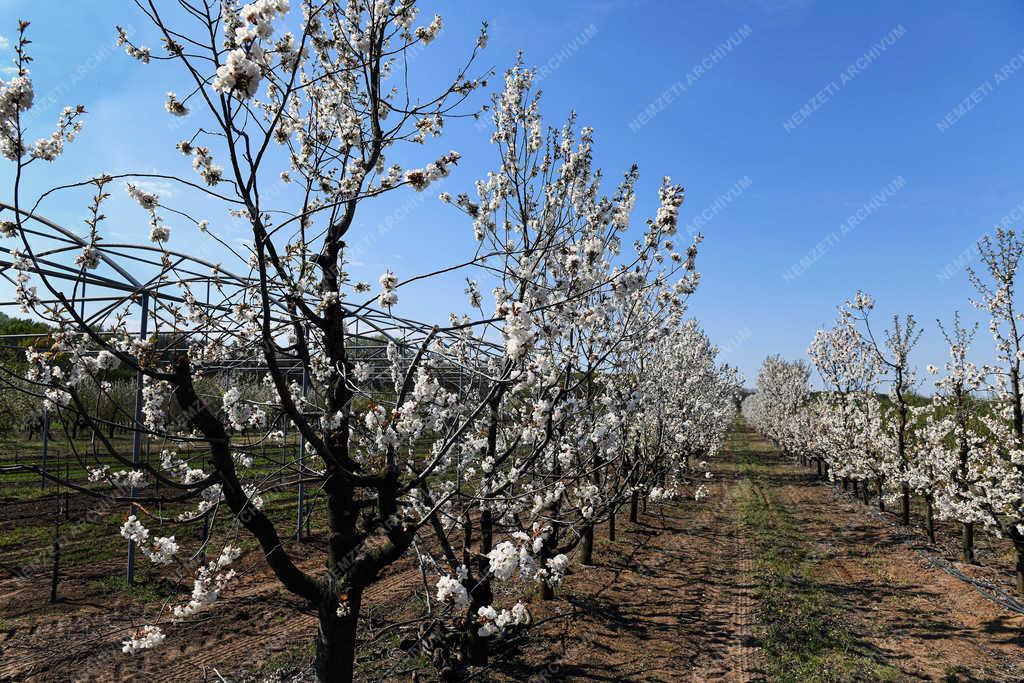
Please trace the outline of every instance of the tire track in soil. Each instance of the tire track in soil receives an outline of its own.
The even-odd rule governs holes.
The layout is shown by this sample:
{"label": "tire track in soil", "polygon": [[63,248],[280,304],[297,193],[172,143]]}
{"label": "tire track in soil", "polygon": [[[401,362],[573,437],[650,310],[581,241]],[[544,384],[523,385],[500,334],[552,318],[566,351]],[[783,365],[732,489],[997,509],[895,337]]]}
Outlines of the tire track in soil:
{"label": "tire track in soil", "polygon": [[755,601],[753,592],[754,574],[754,562],[749,555],[749,550],[741,543],[737,543],[737,551],[741,559],[738,566],[738,576],[741,583],[735,605],[736,611],[734,617],[737,638],[739,642],[729,648],[728,654],[730,659],[732,672],[728,680],[740,683],[746,683],[756,680],[760,677],[760,648],[756,646],[754,627],[756,623]]}
{"label": "tire track in soil", "polygon": [[[521,680],[555,670],[554,680],[681,681],[761,681],[761,654],[754,637],[755,620],[754,563],[741,522],[741,506],[750,488],[743,475],[727,470],[711,482],[712,495],[701,504],[690,500],[652,508],[635,526],[622,519],[618,544],[600,543],[594,554],[598,565],[568,576],[562,595],[574,608],[568,628],[546,624],[531,631],[530,644],[519,653],[518,669],[496,667],[490,672],[495,680]],[[549,603],[533,603],[535,618],[543,618],[559,608]]]}
{"label": "tire track in soil", "polygon": [[763,679],[761,675],[761,651],[757,645],[754,630],[756,623],[756,601],[754,595],[755,577],[755,565],[739,507],[749,493],[750,479],[742,474],[738,474],[723,484],[721,503],[713,508],[712,524],[723,525],[728,531],[728,543],[712,544],[713,555],[712,564],[722,577],[710,606],[711,620],[725,623],[727,636],[724,648],[708,650],[700,667],[693,671],[691,679],[695,682],[710,680],[726,681],[730,683],[746,683]]}

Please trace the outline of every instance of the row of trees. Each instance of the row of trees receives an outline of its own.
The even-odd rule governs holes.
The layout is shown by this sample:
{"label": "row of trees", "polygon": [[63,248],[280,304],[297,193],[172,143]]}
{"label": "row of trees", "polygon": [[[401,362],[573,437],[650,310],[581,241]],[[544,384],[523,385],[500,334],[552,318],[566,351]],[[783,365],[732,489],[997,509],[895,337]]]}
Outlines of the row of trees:
{"label": "row of trees", "polygon": [[879,333],[872,323],[873,300],[861,292],[841,307],[834,327],[818,332],[808,351],[825,389],[815,393],[810,386],[811,367],[802,361],[789,362],[777,357],[767,358],[758,377],[757,393],[747,399],[743,409],[755,426],[787,452],[807,459],[868,502],[873,489],[880,508],[898,502],[901,523],[910,524],[911,495],[919,495],[925,501],[927,532],[934,543],[936,518],[956,521],[962,528],[962,560],[974,561],[974,534],[979,527],[1009,539],[1015,547],[1017,588],[1024,593],[1024,400],[1021,389],[1024,332],[1015,290],[1024,244],[1014,231],[1000,230],[977,244],[983,268],[968,272],[978,296],[972,302],[990,317],[989,329],[995,341],[995,364],[975,365],[968,356],[978,326],[964,326],[957,314],[949,324],[937,323],[950,351],[942,367],[928,366],[928,374],[935,377],[930,398],[917,392],[922,384],[910,357],[922,331],[913,316],[894,316],[889,326]]}
{"label": "row of trees", "polygon": [[[145,64],[166,61],[181,65],[180,78],[164,107],[195,131],[178,145],[199,177],[160,176],[175,185],[175,205],[129,176],[126,190],[149,220],[151,245],[104,247],[102,208],[119,177],[103,176],[54,188],[29,202],[21,181],[39,163],[51,163],[79,131],[82,107],[66,109],[53,136],[29,144],[23,122],[33,100],[24,23],[19,34],[15,79],[0,86],[0,112],[5,153],[14,166],[13,209],[2,232],[12,238],[19,304],[51,330],[27,355],[28,369],[21,378],[54,414],[85,420],[100,446],[78,456],[107,491],[81,486],[80,491],[140,505],[121,530],[131,545],[157,565],[181,563],[195,556],[178,536],[153,536],[148,527],[207,517],[231,520],[215,559],[197,568],[192,596],[125,640],[125,653],[162,643],[167,624],[213,606],[232,581],[238,532],[252,535],[282,588],[304,599],[318,615],[316,670],[321,680],[352,680],[363,594],[394,563],[415,556],[433,583],[420,627],[445,677],[468,664],[484,664],[493,638],[529,623],[528,595],[552,596],[575,554],[584,565],[593,561],[594,529],[628,505],[635,520],[639,500],[706,496],[702,482],[731,422],[739,380],[694,322],[684,320],[687,299],[698,286],[697,245],[676,243],[683,189],[664,178],[656,213],[638,228],[631,219],[639,171],[630,168],[610,197],[602,194],[603,175],[593,167],[593,131],[574,124],[544,129],[533,71],[516,62],[489,105],[497,167],[469,193],[438,197],[463,215],[476,244],[472,258],[404,278],[386,270],[375,287],[347,274],[363,208],[427,189],[461,159],[456,151],[416,164],[424,144],[455,118],[478,113],[467,100],[488,83],[472,66],[488,40],[484,26],[461,70],[437,91],[421,93],[411,59],[441,32],[441,17],[421,21],[416,0],[305,0],[295,12],[286,0],[262,0],[217,8],[180,0],[174,11],[155,2],[138,3],[164,44],[160,53],[119,34],[128,54]],[[311,487],[327,509],[326,549],[318,570],[303,566],[262,508],[265,479],[247,474],[250,450],[279,437],[284,423],[303,445],[284,466],[292,483]],[[115,421],[162,445],[161,463],[144,463],[105,434],[112,420],[93,411],[82,389],[115,368],[138,375],[138,421],[126,410]],[[93,191],[69,281],[55,279],[35,213],[41,200],[83,187]],[[403,288],[456,272],[466,277],[467,304],[444,324],[420,325],[395,314]],[[242,223],[250,235],[244,250],[223,242],[223,262],[211,266],[172,247],[186,225],[217,238],[217,225]],[[145,290],[107,291],[96,305],[102,272],[146,265]],[[253,392],[224,367],[259,367],[263,392]],[[153,519],[157,503],[192,507],[174,518]],[[210,213],[200,218],[182,197],[200,195]],[[356,350],[373,341],[383,352],[372,361]],[[169,335],[181,342],[172,354],[159,345]]]}

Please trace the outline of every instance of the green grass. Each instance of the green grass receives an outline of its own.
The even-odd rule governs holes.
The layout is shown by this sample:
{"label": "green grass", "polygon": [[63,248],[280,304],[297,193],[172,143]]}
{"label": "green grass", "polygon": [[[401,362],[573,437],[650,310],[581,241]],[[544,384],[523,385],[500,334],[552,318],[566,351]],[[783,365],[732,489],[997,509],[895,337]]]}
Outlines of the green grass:
{"label": "green grass", "polygon": [[241,680],[254,681],[279,681],[290,680],[290,676],[307,669],[315,657],[315,642],[311,635],[310,638],[273,653],[245,675]]}
{"label": "green grass", "polygon": [[970,669],[966,666],[957,664],[946,667],[943,679],[944,683],[957,683],[970,681],[974,680]]}
{"label": "green grass", "polygon": [[52,542],[55,527],[51,524],[36,526],[22,526],[6,530],[0,538],[0,551],[7,553],[26,547],[38,547]]}
{"label": "green grass", "polygon": [[749,476],[744,483],[743,520],[756,542],[757,612],[759,641],[765,655],[767,674],[770,680],[783,682],[828,681],[878,681],[899,680],[901,671],[878,660],[849,630],[837,600],[814,581],[818,562],[809,552],[784,509],[772,500],[769,487],[755,470],[762,468],[748,461],[744,466]]}
{"label": "green grass", "polygon": [[170,590],[166,585],[158,581],[141,579],[130,585],[127,582],[125,577],[121,575],[116,575],[90,581],[89,587],[105,595],[115,594],[128,596],[141,603],[148,603],[159,602],[169,597],[177,595],[175,591]]}

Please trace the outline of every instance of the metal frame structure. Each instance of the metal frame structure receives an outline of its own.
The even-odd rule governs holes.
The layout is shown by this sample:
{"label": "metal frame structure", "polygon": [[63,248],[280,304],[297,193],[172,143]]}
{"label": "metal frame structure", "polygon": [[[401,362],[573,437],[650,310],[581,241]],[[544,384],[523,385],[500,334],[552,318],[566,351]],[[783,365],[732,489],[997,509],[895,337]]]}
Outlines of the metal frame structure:
{"label": "metal frame structure", "polygon": [[[232,308],[226,302],[212,302],[210,296],[214,280],[219,287],[243,291],[256,282],[251,276],[240,276],[200,257],[150,245],[100,242],[94,245],[98,250],[102,269],[88,270],[74,263],[74,258],[90,243],[72,231],[42,216],[20,209],[22,231],[33,248],[30,273],[57,293],[40,298],[40,305],[68,307],[69,300],[77,305],[80,323],[101,330],[115,312],[137,305],[140,317],[138,332],[140,339],[160,332],[159,307],[186,305],[184,296],[168,290],[186,281],[189,287],[206,286],[205,311],[219,316],[232,315]],[[428,335],[449,343],[462,339],[457,333],[439,332],[430,325],[367,307],[351,319],[350,338],[372,340],[372,343],[352,345],[360,360],[374,365],[377,372],[385,365],[390,366],[383,340],[399,345],[401,357],[410,362],[416,350]],[[152,436],[143,425],[143,373],[141,369],[136,372],[132,432],[132,463],[138,466]],[[294,538],[301,542],[306,503],[304,440],[300,438],[297,458],[299,469]],[[14,285],[15,249],[0,243],[0,277]],[[471,381],[470,372],[461,364],[445,363],[441,378],[461,387]],[[239,371],[266,373],[267,367],[243,358],[214,368],[226,374]],[[41,480],[45,486],[49,439],[49,411],[45,412],[42,449],[40,454]],[[485,339],[474,338],[474,343],[486,357],[503,353],[501,345]],[[309,376],[301,364],[292,364],[284,369],[300,380],[304,396],[309,388]],[[137,548],[130,540],[125,571],[129,583],[134,581]],[[38,334],[0,336],[0,347],[24,337],[39,338]],[[278,322],[291,321],[282,302],[276,299],[272,305],[281,312]],[[0,312],[22,306],[17,300],[0,300]],[[206,334],[207,330],[200,328],[174,332],[178,335]],[[0,201],[0,213],[17,211],[13,205]],[[164,276],[171,270],[177,279],[173,281]],[[131,501],[128,512],[134,514],[137,506]],[[133,486],[128,496],[133,499],[137,493]],[[46,242],[46,250],[37,247]],[[145,277],[139,271],[151,271]]]}

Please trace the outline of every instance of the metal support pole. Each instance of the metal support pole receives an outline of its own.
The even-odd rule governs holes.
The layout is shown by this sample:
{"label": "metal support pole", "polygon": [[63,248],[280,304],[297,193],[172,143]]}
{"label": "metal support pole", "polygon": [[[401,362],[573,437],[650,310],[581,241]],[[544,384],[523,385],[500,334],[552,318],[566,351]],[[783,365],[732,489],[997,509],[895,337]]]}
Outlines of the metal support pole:
{"label": "metal support pole", "polygon": [[[137,467],[140,461],[142,441],[142,417],[144,376],[140,368],[137,372],[136,383],[137,383],[134,419],[133,442],[132,454],[133,458],[133,466]],[[134,580],[136,549],[134,540],[129,540],[127,564],[127,585],[133,584]],[[142,317],[140,327],[140,340],[144,342],[147,335],[147,330],[149,307],[149,293],[142,293]],[[136,511],[135,504],[131,501],[128,515],[134,515]],[[134,498],[136,491],[133,483],[130,489],[130,498]]]}
{"label": "metal support pole", "polygon": [[49,437],[50,421],[50,411],[45,408],[43,420],[43,435],[41,469],[41,477],[40,488],[43,489],[45,488]]}

